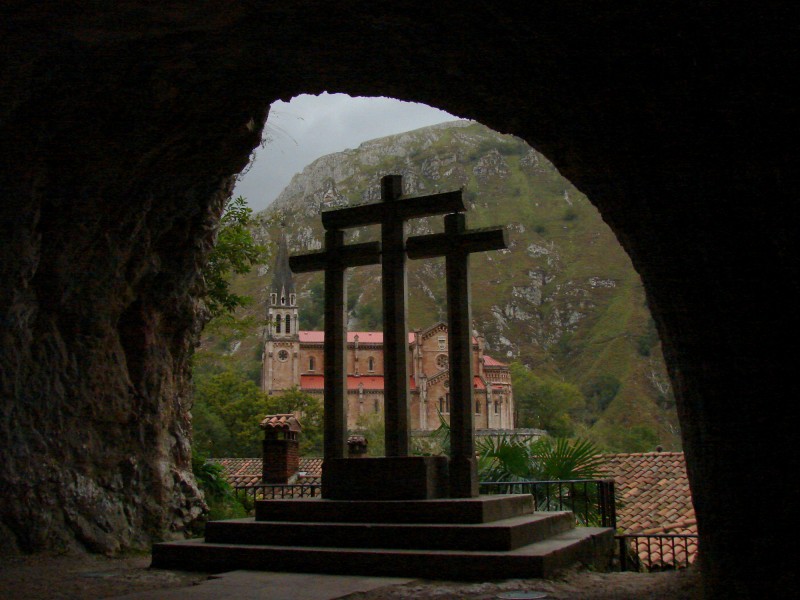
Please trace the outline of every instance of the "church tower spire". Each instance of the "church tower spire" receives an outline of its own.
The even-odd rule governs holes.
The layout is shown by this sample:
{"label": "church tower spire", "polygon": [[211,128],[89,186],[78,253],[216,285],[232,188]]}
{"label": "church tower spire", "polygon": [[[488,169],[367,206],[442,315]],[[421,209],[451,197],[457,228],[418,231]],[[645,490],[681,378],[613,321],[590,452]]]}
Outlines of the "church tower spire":
{"label": "church tower spire", "polygon": [[296,289],[292,272],[289,266],[289,253],[285,234],[281,232],[271,281],[268,291],[266,314],[267,321],[265,334],[262,371],[262,390],[270,394],[283,391],[292,387],[299,378],[299,318]]}
{"label": "church tower spire", "polygon": [[275,262],[267,306],[267,335],[276,338],[296,337],[299,324],[295,285],[292,272],[289,266],[289,256],[286,236],[282,232],[278,245],[278,250]]}

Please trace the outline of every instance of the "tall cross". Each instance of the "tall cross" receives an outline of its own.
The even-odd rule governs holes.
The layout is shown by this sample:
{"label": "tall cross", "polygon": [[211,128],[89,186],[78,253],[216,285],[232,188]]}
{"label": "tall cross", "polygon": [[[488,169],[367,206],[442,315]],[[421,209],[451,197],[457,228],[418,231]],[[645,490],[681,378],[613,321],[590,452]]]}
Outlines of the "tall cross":
{"label": "tall cross", "polygon": [[413,237],[407,240],[406,247],[409,259],[418,259],[445,256],[449,347],[450,415],[450,498],[478,497],[477,463],[475,457],[473,414],[473,395],[472,342],[470,306],[469,255],[474,252],[502,249],[508,247],[504,228],[466,230],[464,214],[447,214],[445,218],[445,233]]}
{"label": "tall cross", "polygon": [[[409,452],[408,352],[407,313],[406,299],[407,289],[406,257],[405,253],[406,221],[413,218],[466,211],[461,196],[461,190],[411,198],[402,198],[402,175],[387,175],[381,179],[381,202],[322,212],[322,223],[326,230],[337,230],[375,224],[381,224],[381,248],[384,348],[384,399],[386,456],[407,456]],[[326,337],[328,328],[326,320]]]}
{"label": "tall cross", "polygon": [[325,270],[324,301],[324,376],[325,380],[324,397],[324,459],[344,458],[346,454],[347,414],[346,363],[346,298],[345,269],[351,267],[380,263],[380,245],[378,241],[344,246],[344,233],[339,229],[332,229],[325,232],[325,251],[289,257],[290,268],[297,273]]}

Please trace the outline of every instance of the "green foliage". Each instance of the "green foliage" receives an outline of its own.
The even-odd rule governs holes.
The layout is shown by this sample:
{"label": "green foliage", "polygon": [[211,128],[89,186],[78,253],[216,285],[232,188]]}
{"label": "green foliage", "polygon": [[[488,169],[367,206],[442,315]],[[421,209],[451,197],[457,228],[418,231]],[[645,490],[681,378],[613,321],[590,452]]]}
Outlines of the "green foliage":
{"label": "green foliage", "polygon": [[[487,437],[477,439],[476,446],[479,457],[479,481],[507,482],[532,481],[561,481],[599,479],[602,459],[593,443],[585,439],[543,438],[536,439],[517,436],[502,436],[498,438]],[[559,501],[565,500],[578,519],[585,525],[596,524],[599,519],[596,487],[566,484],[555,484],[542,487],[534,487],[531,491],[536,497],[537,510],[560,510]]]}
{"label": "green foliage", "polygon": [[192,459],[192,470],[199,487],[204,494],[204,498],[209,510],[205,516],[205,520],[215,520],[247,517],[252,508],[244,505],[233,493],[231,486],[225,479],[223,466],[209,461],[205,455],[193,452]]}
{"label": "green foliage", "polygon": [[616,396],[621,386],[621,382],[615,376],[608,374],[601,374],[591,379],[583,386],[582,390],[587,402],[594,412],[598,413],[602,413]]}
{"label": "green foliage", "polygon": [[357,420],[355,429],[349,433],[363,435],[367,441],[367,452],[368,456],[377,457],[383,456],[385,452],[385,430],[383,413],[370,412],[360,415]]}
{"label": "green foliage", "polygon": [[450,451],[450,427],[437,407],[437,413],[439,421],[439,427],[428,435],[415,437],[411,438],[411,450],[412,454],[420,456],[431,456],[448,455]]}
{"label": "green foliage", "polygon": [[302,306],[302,311],[301,315],[302,321],[302,328],[309,330],[322,330],[324,327],[324,285],[322,277],[314,277],[309,285],[307,292],[301,300]]}
{"label": "green foliage", "polygon": [[585,400],[581,392],[575,385],[547,376],[536,376],[523,365],[517,362],[512,362],[510,368],[514,391],[514,395],[517,412],[517,427],[544,429],[554,436],[569,436],[574,433],[576,417],[585,409]]}
{"label": "green foliage", "polygon": [[195,380],[194,405],[192,411],[194,418],[194,445],[198,452],[217,457],[244,457],[261,456],[261,434],[259,423],[269,411],[268,399],[255,383],[238,371],[226,370],[216,374],[199,376]]}
{"label": "green foliage", "polygon": [[358,319],[360,328],[364,330],[376,330],[382,328],[382,319],[383,315],[381,306],[378,304],[365,303],[357,307],[356,315]]}
{"label": "green foliage", "polygon": [[247,206],[244,198],[240,196],[228,201],[220,223],[215,244],[203,273],[206,287],[206,305],[212,317],[233,312],[237,307],[245,305],[252,301],[250,297],[234,293],[231,289],[230,278],[232,274],[243,274],[249,272],[252,266],[264,258],[265,249],[254,241],[250,230],[252,209]]}
{"label": "green foliage", "polygon": [[513,435],[507,435],[496,437],[482,437],[475,442],[479,458],[480,481],[516,481],[589,479],[598,477],[602,459],[598,457],[599,451],[590,440],[543,437],[537,439],[529,437]]}
{"label": "green foliage", "polygon": [[301,391],[295,386],[278,396],[271,396],[267,398],[265,414],[286,414],[293,413],[297,414],[302,427],[300,438],[300,454],[305,455],[322,455],[324,426],[323,417],[323,408],[320,400],[316,397]]}
{"label": "green foliage", "polygon": [[654,451],[659,442],[659,437],[655,431],[650,427],[646,425],[633,425],[629,427],[615,428],[613,432],[609,435],[608,444],[610,451],[615,452],[635,453],[644,452],[650,452]]}
{"label": "green foliage", "polygon": [[654,346],[655,347],[659,340],[657,331],[654,320],[652,318],[648,318],[647,325],[645,333],[639,336],[636,340],[637,351],[642,357],[649,357]]}

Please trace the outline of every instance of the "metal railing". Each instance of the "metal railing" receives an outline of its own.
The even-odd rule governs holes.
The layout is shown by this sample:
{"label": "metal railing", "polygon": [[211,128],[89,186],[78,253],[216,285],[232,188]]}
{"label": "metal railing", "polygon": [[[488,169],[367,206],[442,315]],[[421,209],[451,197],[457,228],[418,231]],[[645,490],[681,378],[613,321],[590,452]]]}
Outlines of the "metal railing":
{"label": "metal railing", "polygon": [[254,503],[257,500],[266,500],[300,498],[308,498],[319,497],[321,494],[321,484],[317,483],[289,484],[266,484],[260,483],[253,485],[247,485],[233,486],[234,496],[240,500],[247,500]]}
{"label": "metal railing", "polygon": [[593,525],[617,529],[614,479],[592,479],[590,480],[558,480],[536,481],[494,482],[482,482],[478,485],[481,494],[531,494],[534,499],[534,510],[545,511],[569,510],[574,514],[579,525],[589,526]]}
{"label": "metal railing", "polygon": [[[521,481],[511,482],[483,482],[479,484],[481,494],[532,494],[534,501],[534,510],[545,511],[554,511],[567,510],[574,513],[579,524],[616,528],[616,512],[614,496],[614,481],[610,479],[596,480]],[[249,501],[298,498],[312,498],[321,496],[321,483],[287,484],[258,484],[232,486],[235,496],[240,500]]]}
{"label": "metal railing", "polygon": [[656,571],[686,569],[693,562],[697,551],[697,534],[621,534],[615,536],[619,544],[619,562],[621,571]]}

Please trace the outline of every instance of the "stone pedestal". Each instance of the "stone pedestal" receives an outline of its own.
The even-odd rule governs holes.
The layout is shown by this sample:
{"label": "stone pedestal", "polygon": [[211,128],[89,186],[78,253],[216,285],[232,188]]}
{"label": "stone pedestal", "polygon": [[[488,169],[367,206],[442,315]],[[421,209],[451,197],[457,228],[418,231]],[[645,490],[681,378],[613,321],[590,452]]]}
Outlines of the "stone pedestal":
{"label": "stone pedestal", "polygon": [[448,458],[443,456],[411,456],[409,457],[390,457],[347,459],[332,458],[324,460],[322,468],[322,495],[324,499],[339,500],[417,500],[447,498],[449,490],[449,479]]}

